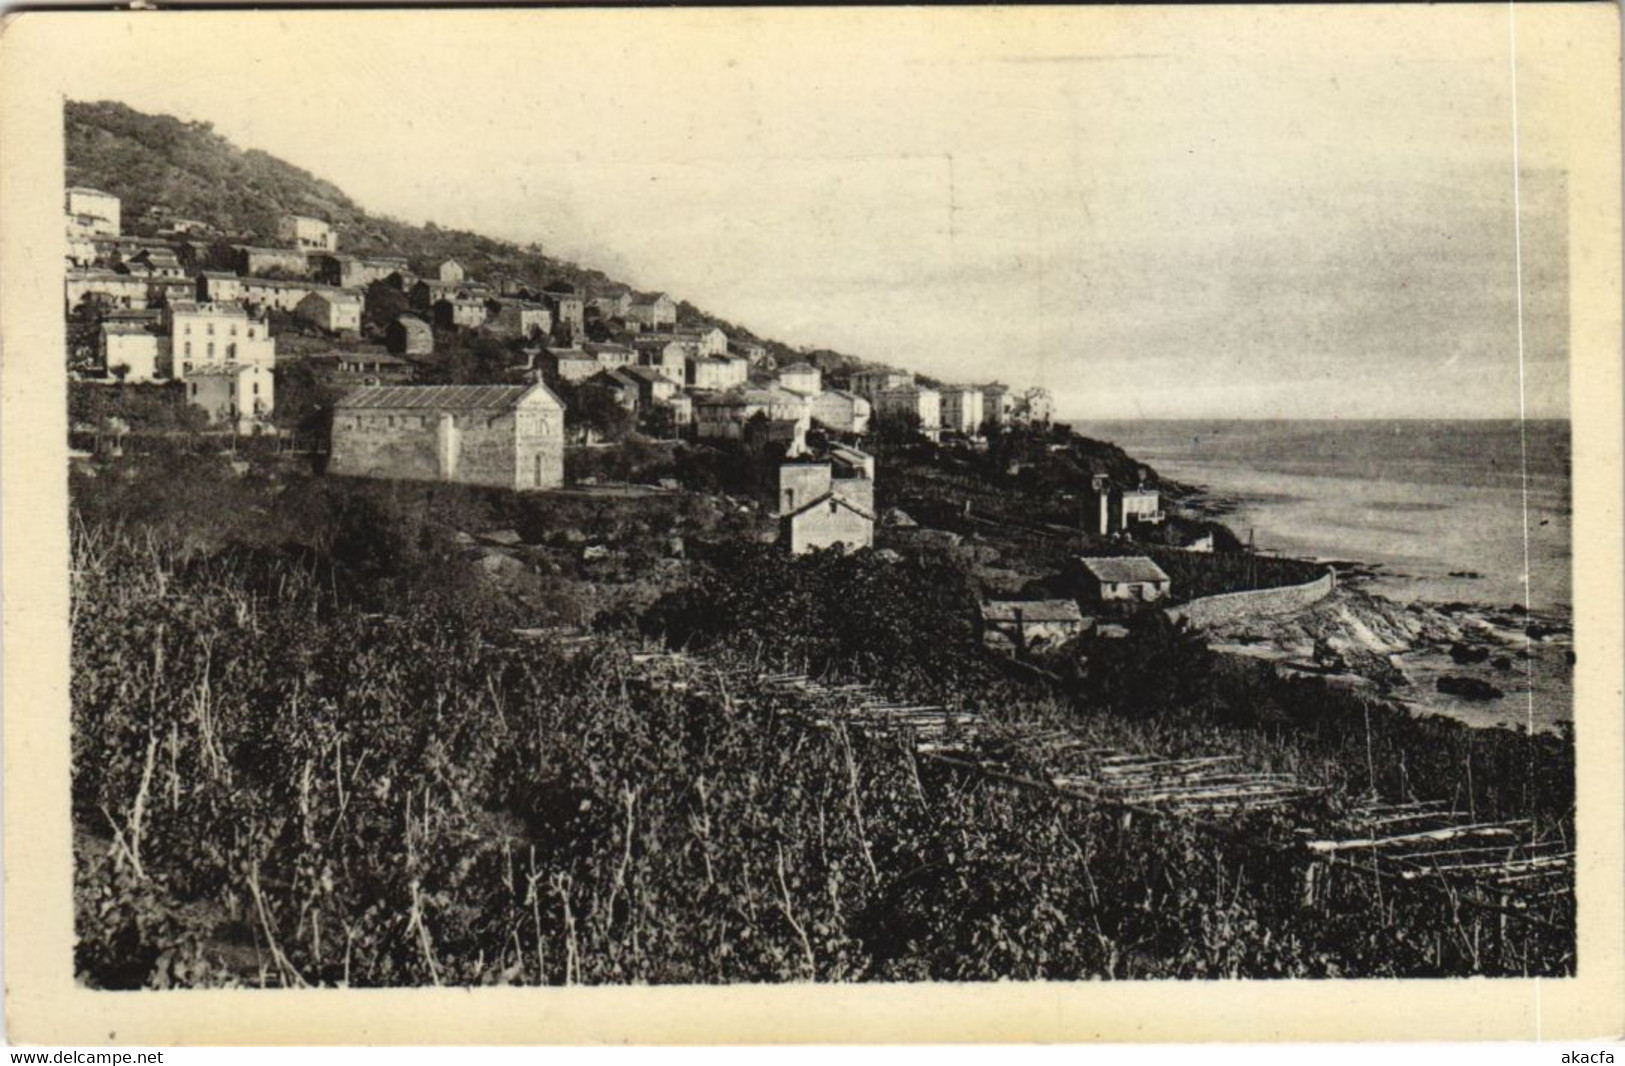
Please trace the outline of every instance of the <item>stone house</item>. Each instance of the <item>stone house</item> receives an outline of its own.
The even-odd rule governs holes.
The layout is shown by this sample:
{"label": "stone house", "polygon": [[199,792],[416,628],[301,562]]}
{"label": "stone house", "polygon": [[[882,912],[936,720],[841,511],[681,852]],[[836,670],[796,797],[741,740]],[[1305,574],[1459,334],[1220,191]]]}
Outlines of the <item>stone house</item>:
{"label": "stone house", "polygon": [[918,419],[920,430],[928,436],[934,437],[941,427],[941,404],[939,391],[928,387],[911,384],[881,391],[873,402],[875,414],[881,416],[911,414]]}
{"label": "stone house", "polygon": [[537,356],[535,365],[547,378],[572,383],[586,380],[604,368],[590,355],[579,349],[541,351]]}
{"label": "stone house", "polygon": [[791,554],[798,555],[821,549],[838,548],[848,552],[873,546],[874,517],[872,512],[834,492],[828,492],[780,518],[780,539]]}
{"label": "stone house", "polygon": [[865,398],[874,406],[881,393],[889,390],[912,386],[914,382],[913,373],[884,369],[858,371],[851,375],[849,390]]}
{"label": "stone house", "polygon": [[639,401],[646,406],[668,401],[679,392],[679,385],[658,368],[641,366],[629,366],[620,369],[620,373],[636,383],[639,389]]}
{"label": "stone house", "polygon": [[437,270],[437,277],[441,282],[459,284],[466,280],[466,269],[461,263],[454,259],[447,259],[439,264]]}
{"label": "stone house", "polygon": [[761,363],[767,357],[767,350],[765,346],[757,342],[738,339],[728,340],[728,350],[734,354],[744,357],[750,366],[755,366]]}
{"label": "stone house", "polygon": [[438,300],[433,306],[435,324],[442,328],[478,328],[485,323],[487,311],[486,303],[478,298],[458,296]]}
{"label": "stone house", "polygon": [[238,433],[257,432],[274,409],[274,376],[270,368],[261,364],[238,363],[222,363],[194,367],[188,374],[185,385],[188,403],[204,410],[211,424],[232,424]]}
{"label": "stone house", "polygon": [[174,250],[167,247],[145,247],[130,258],[129,263],[145,265],[149,272],[149,278],[172,279],[186,277],[186,272]]}
{"label": "stone house", "polygon": [[1090,625],[1073,599],[1024,601],[991,601],[981,604],[980,611],[983,639],[987,646],[997,651],[1018,654],[1054,647],[1081,635]]}
{"label": "stone house", "polygon": [[965,386],[946,386],[940,390],[941,424],[943,429],[969,436],[979,436],[984,422],[984,394],[980,388]]}
{"label": "stone house", "polygon": [[780,518],[795,513],[808,503],[830,494],[838,495],[871,515],[874,511],[873,466],[832,457],[826,459],[803,459],[782,463],[778,468],[777,491],[769,506],[771,512]]}
{"label": "stone house", "polygon": [[703,439],[744,439],[747,424],[759,415],[769,423],[788,423],[798,428],[802,437],[810,426],[810,405],[805,397],[775,388],[742,388],[720,393],[700,394],[694,398],[696,435]]}
{"label": "stone house", "polygon": [[1120,557],[1083,557],[1078,559],[1082,590],[1089,598],[1100,601],[1153,602],[1166,597],[1171,590],[1171,579],[1153,560],[1143,556],[1124,556]]}
{"label": "stone house", "polygon": [[69,309],[79,306],[87,296],[95,298],[110,306],[139,310],[145,309],[148,301],[148,284],[143,279],[107,270],[77,269],[67,271],[65,287],[66,304]]}
{"label": "stone house", "polygon": [[811,398],[811,416],[814,421],[830,429],[845,433],[862,434],[868,429],[872,411],[871,406],[867,400],[851,392],[830,389],[824,391]]}
{"label": "stone house", "polygon": [[309,293],[296,305],[295,312],[299,317],[331,333],[360,331],[364,301],[360,293],[352,290],[323,288]]}
{"label": "stone house", "polygon": [[369,257],[332,253],[318,256],[313,260],[316,279],[325,284],[343,288],[364,289],[375,281],[386,281],[391,277],[406,270],[407,262],[404,258],[383,256]]}
{"label": "stone house", "polygon": [[512,298],[498,298],[487,303],[488,310],[492,313],[488,329],[496,333],[528,340],[548,335],[552,326],[552,314],[545,304]]}
{"label": "stone house", "polygon": [[1002,383],[993,383],[982,387],[984,420],[1000,427],[1010,424],[1014,400],[1010,388]]}
{"label": "stone house", "polygon": [[606,369],[636,365],[638,357],[636,349],[615,343],[583,342],[580,346],[581,350],[596,360],[599,366]]}
{"label": "stone house", "polygon": [[640,338],[634,342],[638,365],[651,366],[665,374],[680,386],[686,383],[688,353],[684,345],[676,341],[646,340]]}
{"label": "stone house", "polygon": [[676,320],[676,303],[666,293],[638,294],[631,297],[626,313],[623,317],[631,324],[643,331],[655,331],[675,326]]}
{"label": "stone house", "polygon": [[628,320],[633,297],[630,289],[620,285],[609,285],[592,288],[589,292],[586,301],[588,305],[594,307],[602,317]]}
{"label": "stone house", "polygon": [[278,220],[277,238],[292,248],[304,251],[332,252],[337,250],[337,236],[331,225],[324,220],[300,215],[285,215]]}
{"label": "stone house", "polygon": [[237,273],[248,276],[269,274],[274,271],[302,278],[308,276],[309,264],[306,252],[296,248],[269,248],[245,245],[233,245],[232,250],[232,263]]}
{"label": "stone house", "polygon": [[100,327],[98,342],[100,360],[110,380],[128,383],[149,383],[161,378],[159,337],[142,322],[103,321]]}
{"label": "stone house", "polygon": [[779,369],[777,373],[776,380],[779,388],[806,396],[815,396],[822,391],[822,372],[816,367],[804,362],[799,362]]}
{"label": "stone house", "polygon": [[374,351],[341,352],[328,356],[311,356],[312,365],[319,365],[320,376],[330,385],[345,386],[410,383],[415,371],[412,364],[400,357]]}
{"label": "stone house", "polygon": [[454,482],[522,490],[552,489],[563,485],[564,406],[544,384],[524,385],[365,386],[350,391],[335,404],[328,473],[351,476]]}
{"label": "stone house", "polygon": [[689,356],[686,362],[686,382],[689,387],[702,390],[724,390],[746,384],[748,377],[748,364],[741,358],[732,359],[714,356]]}
{"label": "stone house", "polygon": [[434,347],[433,329],[428,323],[413,315],[402,314],[395,317],[387,326],[385,332],[385,347],[391,353],[398,356],[419,356],[432,354]]}
{"label": "stone house", "polygon": [[602,391],[611,395],[618,404],[630,413],[638,410],[642,391],[639,380],[629,372],[634,368],[599,370],[579,385],[582,391]]}
{"label": "stone house", "polygon": [[320,287],[311,282],[303,281],[248,277],[241,279],[241,301],[252,309],[260,311],[275,310],[295,314],[301,302]]}
{"label": "stone house", "polygon": [[572,289],[549,287],[543,289],[539,296],[540,300],[552,314],[552,321],[562,323],[569,327],[571,339],[580,340],[585,334],[585,300]]}
{"label": "stone house", "polygon": [[1026,390],[1012,405],[1012,420],[1021,423],[1042,425],[1050,422],[1053,414],[1053,398],[1048,389],[1041,387],[1034,387]]}

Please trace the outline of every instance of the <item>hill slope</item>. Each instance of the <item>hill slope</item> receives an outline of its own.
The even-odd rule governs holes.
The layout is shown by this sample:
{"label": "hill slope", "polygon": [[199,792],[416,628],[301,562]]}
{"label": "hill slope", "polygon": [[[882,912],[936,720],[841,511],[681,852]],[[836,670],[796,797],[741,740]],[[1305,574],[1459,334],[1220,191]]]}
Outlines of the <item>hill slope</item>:
{"label": "hill slope", "polygon": [[[210,124],[139,112],[119,102],[67,102],[65,109],[66,183],[102,189],[122,198],[126,231],[141,233],[147,209],[160,205],[176,216],[199,219],[229,233],[274,234],[279,216],[295,212],[328,220],[338,232],[340,249],[349,252],[405,255],[421,271],[450,256],[462,261],[477,278],[505,272],[538,282],[564,280],[579,288],[616,282],[603,272],[547,256],[539,245],[525,246],[434,225],[416,226],[366,212],[335,185],[262,151],[240,149],[215,132]],[[719,326],[732,336],[762,341],[780,362],[801,357],[795,350],[684,302],[679,319],[685,325]],[[827,371],[868,365],[842,353],[820,352],[819,362]]]}

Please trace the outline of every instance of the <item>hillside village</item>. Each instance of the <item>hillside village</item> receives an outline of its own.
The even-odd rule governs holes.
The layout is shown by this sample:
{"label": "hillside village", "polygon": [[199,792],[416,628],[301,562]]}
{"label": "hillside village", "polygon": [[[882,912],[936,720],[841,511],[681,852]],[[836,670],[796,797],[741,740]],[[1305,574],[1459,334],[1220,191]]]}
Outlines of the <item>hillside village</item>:
{"label": "hillside village", "polygon": [[[700,442],[753,455],[764,505],[781,527],[780,543],[789,553],[874,547],[877,521],[873,441],[897,448],[916,440],[969,454],[987,451],[990,436],[1048,432],[1054,411],[1046,389],[927,381],[906,370],[840,362],[827,371],[811,358],[776,356],[755,336],[711,325],[665,292],[639,292],[614,283],[585,285],[505,271],[479,274],[459,260],[345,251],[331,222],[307,215],[283,214],[272,232],[227,232],[210,220],[181,217],[164,204],[150,204],[130,226],[118,195],[77,185],[66,190],[67,273],[65,287],[70,377],[78,388],[115,390],[124,402],[171,410],[196,433],[274,440],[280,449],[312,453],[329,476],[453,483],[533,493],[599,484],[598,476],[567,474],[566,452],[610,448],[627,439]],[[1163,524],[1159,493],[1141,471],[1133,484],[1096,471],[1079,511],[1079,528],[1102,538],[1122,538]],[[1169,591],[1166,575],[1141,558],[1159,580],[1105,585],[1100,598],[1160,599]],[[113,418],[113,446],[136,430]],[[1212,549],[1210,533],[1190,539],[1189,548]],[[893,525],[916,525],[907,514],[893,509]],[[278,401],[292,390],[301,394],[294,409]]]}
{"label": "hillside village", "polygon": [[[261,153],[238,152],[205,127],[110,104],[69,104],[65,290],[71,496],[76,977],[94,987],[478,985],[1573,973],[1573,740],[1478,729],[1405,711],[1393,652],[1432,643],[1485,684],[1511,671],[1527,616],[1495,615],[1498,635],[1363,595],[1325,564],[1254,552],[1183,486],[1056,419],[1048,392],[1018,383],[947,382],[829,350],[796,350],[663,292],[642,292],[539,249],[366,215],[335,188]],[[1506,848],[1514,818],[1541,827],[1499,863],[1479,862],[1482,835]],[[1379,846],[1390,873],[1364,879]]]}

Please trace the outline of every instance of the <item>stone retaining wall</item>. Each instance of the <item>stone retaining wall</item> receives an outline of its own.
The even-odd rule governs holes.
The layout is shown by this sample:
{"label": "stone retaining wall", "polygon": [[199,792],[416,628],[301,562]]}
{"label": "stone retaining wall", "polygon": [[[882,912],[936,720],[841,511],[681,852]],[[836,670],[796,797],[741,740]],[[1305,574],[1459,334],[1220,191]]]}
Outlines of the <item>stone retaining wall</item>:
{"label": "stone retaining wall", "polygon": [[1199,598],[1167,609],[1165,613],[1173,620],[1185,619],[1198,628],[1255,617],[1273,616],[1294,613],[1316,603],[1336,589],[1336,572],[1329,568],[1322,576],[1306,584],[1276,588],[1222,594]]}

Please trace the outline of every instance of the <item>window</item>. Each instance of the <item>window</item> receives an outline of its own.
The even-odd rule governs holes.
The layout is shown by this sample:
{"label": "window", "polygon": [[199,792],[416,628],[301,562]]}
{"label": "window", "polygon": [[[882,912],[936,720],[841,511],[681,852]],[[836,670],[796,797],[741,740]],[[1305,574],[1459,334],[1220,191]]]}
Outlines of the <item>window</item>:
{"label": "window", "polygon": [[227,343],[226,354],[228,358],[234,359],[237,354],[237,346],[235,342]]}
{"label": "window", "polygon": [[[184,342],[184,355],[189,357],[192,352],[192,346],[190,341]],[[188,362],[187,366],[189,369],[190,365]]]}
{"label": "window", "polygon": [[211,337],[214,333],[214,323],[211,322],[207,324],[207,332]]}
{"label": "window", "polygon": [[237,327],[235,323],[232,323],[229,328],[229,334],[234,337],[237,335]]}
{"label": "window", "polygon": [[213,342],[209,342],[207,346],[207,356],[212,359],[215,354],[215,346]]}
{"label": "window", "polygon": [[252,389],[253,395],[257,397],[260,391],[259,381],[254,381]]}

